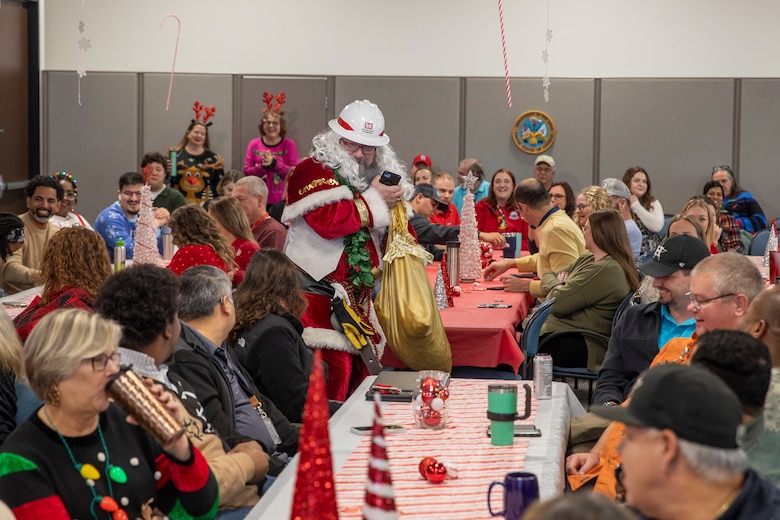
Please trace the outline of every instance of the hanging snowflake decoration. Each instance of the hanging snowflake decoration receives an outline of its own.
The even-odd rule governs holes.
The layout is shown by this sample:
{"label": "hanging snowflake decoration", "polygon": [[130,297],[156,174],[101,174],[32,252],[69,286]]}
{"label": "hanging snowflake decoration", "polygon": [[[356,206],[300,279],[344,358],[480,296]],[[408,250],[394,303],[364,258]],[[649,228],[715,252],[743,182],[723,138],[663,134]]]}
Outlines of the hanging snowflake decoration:
{"label": "hanging snowflake decoration", "polygon": [[91,48],[92,44],[90,39],[83,37],[78,41],[78,43],[79,49],[86,52],[87,50]]}
{"label": "hanging snowflake decoration", "polygon": [[545,102],[549,102],[549,89],[550,85],[549,70],[549,45],[553,37],[553,33],[550,28],[549,19],[550,2],[547,0],[547,25],[545,35],[545,47],[542,53],[542,60],[545,65],[545,72],[543,80],[543,93]]}

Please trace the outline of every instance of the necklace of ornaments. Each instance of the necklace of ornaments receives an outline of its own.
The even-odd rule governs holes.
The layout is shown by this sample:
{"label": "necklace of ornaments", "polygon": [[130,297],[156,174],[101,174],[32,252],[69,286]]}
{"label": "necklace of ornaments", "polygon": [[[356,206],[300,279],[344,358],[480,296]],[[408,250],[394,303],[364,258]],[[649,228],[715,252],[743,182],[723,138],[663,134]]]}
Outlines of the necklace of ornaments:
{"label": "necklace of ornaments", "polygon": [[[90,504],[90,510],[94,519],[99,520],[94,506],[97,504],[101,510],[111,514],[112,520],[128,520],[128,515],[119,505],[113,497],[112,481],[121,484],[127,483],[127,476],[125,471],[120,467],[110,463],[109,453],[103,435],[99,419],[97,429],[104,452],[98,454],[97,458],[101,461],[105,460],[105,465],[107,478],[108,496],[99,496],[95,490],[95,481],[100,479],[101,475],[97,468],[90,463],[82,464],[77,462],[73,453],[65,438],[56,427],[44,406],[43,411],[51,426],[57,434],[64,445],[75,469],[85,480],[87,486],[91,491],[93,498]],[[122,498],[122,505],[126,506],[127,498]]]}

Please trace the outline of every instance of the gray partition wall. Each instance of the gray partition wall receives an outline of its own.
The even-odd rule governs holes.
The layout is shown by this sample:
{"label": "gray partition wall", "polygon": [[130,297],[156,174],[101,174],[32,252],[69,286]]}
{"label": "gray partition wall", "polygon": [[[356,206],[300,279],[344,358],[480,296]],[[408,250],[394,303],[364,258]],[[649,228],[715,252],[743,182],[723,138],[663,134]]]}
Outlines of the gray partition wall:
{"label": "gray partition wall", "polygon": [[549,115],[555,124],[557,137],[551,147],[543,153],[553,156],[556,163],[555,181],[567,181],[576,191],[577,187],[591,184],[593,176],[593,160],[594,80],[556,79],[551,86],[551,97],[549,103],[544,103],[541,79],[516,78],[511,80],[513,106],[509,109],[507,102],[505,80],[493,78],[465,80],[465,143],[464,157],[478,157],[482,163],[489,178],[498,168],[507,167],[513,172],[518,181],[532,176],[533,165],[537,154],[526,154],[515,145],[512,137],[513,125],[518,116],[529,110],[539,110]]}
{"label": "gray partition wall", "polygon": [[43,108],[42,112],[43,146],[43,173],[51,173],[65,170],[78,180],[78,203],[76,210],[92,222],[100,211],[117,199],[118,179],[123,172],[134,170],[139,158],[139,76],[133,73],[90,73],[81,80],[81,107],[78,103],[77,73],[73,72],[48,72],[43,75]]}
{"label": "gray partition wall", "polygon": [[653,193],[661,202],[667,215],[677,213],[690,196],[701,194],[703,185],[710,177],[712,165],[732,164],[732,149],[734,137],[734,80],[722,79],[685,80],[677,79],[646,79],[642,80],[602,80],[601,93],[601,121],[600,178],[621,177],[629,165],[641,165],[649,172]]}
{"label": "gray partition wall", "polygon": [[213,148],[222,154],[228,166],[241,169],[248,140],[256,137],[263,92],[286,92],[289,135],[295,140],[302,157],[308,155],[312,136],[327,126],[327,120],[337,115],[344,106],[355,99],[371,99],[383,109],[392,146],[406,164],[419,152],[432,156],[435,169],[455,173],[459,159],[472,155],[481,159],[489,176],[500,167],[509,167],[519,179],[530,176],[535,155],[525,154],[514,145],[511,136],[514,119],[527,110],[542,110],[553,119],[558,135],[548,153],[556,158],[557,179],[568,181],[575,190],[610,176],[620,177],[627,167],[638,163],[649,171],[654,191],[668,215],[678,211],[689,196],[699,194],[714,164],[734,165],[740,183],[755,195],[770,219],[780,214],[780,185],[775,181],[776,143],[780,138],[780,80],[687,79],[552,79],[550,102],[542,101],[541,79],[519,78],[512,79],[513,108],[507,107],[503,78],[352,77],[277,77],[177,74],[169,112],[164,111],[169,78],[167,74],[91,73],[82,80],[82,107],[77,104],[77,76],[73,72],[43,72],[43,171],[69,170],[80,182],[79,211],[91,220],[116,197],[116,179],[124,171],[137,170],[143,151],[163,150],[179,141],[193,116],[193,100],[218,107],[209,131]]}
{"label": "gray partition wall", "polygon": [[780,129],[780,80],[741,80],[741,103],[739,164],[735,173],[742,188],[748,190],[755,196],[770,219],[780,216],[780,182],[778,182]]}
{"label": "gray partition wall", "polygon": [[[222,75],[176,74],[171,95],[170,106],[166,112],[166,104],[170,81],[170,74],[154,74],[148,73],[141,76],[143,87],[142,151],[141,155],[146,152],[157,151],[165,154],[168,148],[178,144],[195,115],[193,105],[196,100],[205,106],[215,106],[215,113],[209,120],[208,132],[211,148],[222,156],[228,170],[233,160],[233,105],[234,101],[232,75]],[[140,169],[140,155],[136,167]]]}

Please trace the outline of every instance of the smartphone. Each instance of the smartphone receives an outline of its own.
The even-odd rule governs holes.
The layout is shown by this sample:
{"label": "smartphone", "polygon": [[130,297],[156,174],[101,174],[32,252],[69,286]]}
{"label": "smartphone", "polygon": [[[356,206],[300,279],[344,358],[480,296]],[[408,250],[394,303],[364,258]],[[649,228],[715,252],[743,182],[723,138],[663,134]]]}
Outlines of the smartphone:
{"label": "smartphone", "polygon": [[[365,436],[370,435],[373,429],[373,426],[356,426],[350,428],[351,433],[358,435]],[[406,428],[400,425],[385,425],[383,428],[384,433],[387,434],[405,433],[407,431]]]}
{"label": "smartphone", "polygon": [[487,287],[486,290],[499,291],[504,290],[504,287],[500,286],[496,286],[498,287]]}
{"label": "smartphone", "polygon": [[511,275],[517,278],[535,278],[537,274],[533,273],[515,273]]}
{"label": "smartphone", "polygon": [[480,304],[479,303],[478,308],[499,308],[503,309],[510,308],[513,306],[510,304],[505,304],[491,303],[489,304]]}
{"label": "smartphone", "polygon": [[401,181],[401,176],[395,173],[385,170],[381,175],[379,182],[386,185],[391,186],[399,185],[397,184]]}
{"label": "smartphone", "polygon": [[[535,425],[531,424],[524,424],[520,423],[514,425],[514,437],[541,437],[541,432]],[[490,424],[486,429],[486,434],[489,438],[492,434]]]}

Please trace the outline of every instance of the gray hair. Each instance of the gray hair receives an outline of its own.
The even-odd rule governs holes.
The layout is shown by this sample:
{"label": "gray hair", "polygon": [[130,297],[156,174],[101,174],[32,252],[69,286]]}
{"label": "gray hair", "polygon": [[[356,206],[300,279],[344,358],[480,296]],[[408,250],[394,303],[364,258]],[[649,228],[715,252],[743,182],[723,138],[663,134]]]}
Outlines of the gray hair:
{"label": "gray hair", "polygon": [[122,331],[118,324],[97,314],[81,309],[60,309],[47,314],[36,325],[26,341],[23,350],[25,374],[27,375],[32,391],[43,400],[50,386],[70,377],[75,373],[83,360],[103,354],[109,346],[118,347]]}
{"label": "gray hair", "polygon": [[232,284],[224,271],[213,266],[205,265],[199,265],[187,269],[180,277],[181,286],[179,293],[179,317],[185,321],[207,317],[213,314],[216,307],[224,296],[232,297]]}
{"label": "gray hair", "polygon": [[256,176],[246,176],[239,179],[235,182],[234,186],[239,186],[246,185],[249,191],[249,193],[256,197],[262,195],[267,201],[268,193],[268,188],[265,181]]}
{"label": "gray hair", "polygon": [[713,274],[713,289],[719,294],[733,293],[746,295],[749,303],[765,288],[762,276],[756,265],[748,257],[735,252],[724,252],[701,260],[693,269],[692,275]]}
{"label": "gray hair", "polygon": [[678,438],[678,443],[681,453],[692,471],[701,478],[710,482],[721,483],[747,471],[748,465],[747,454],[741,449],[730,449],[716,448],[688,441]]}

